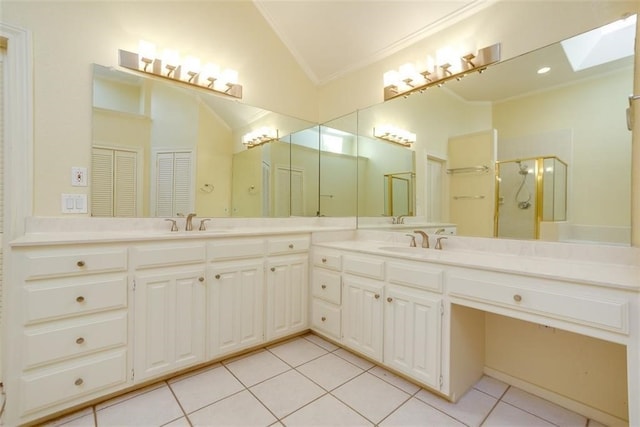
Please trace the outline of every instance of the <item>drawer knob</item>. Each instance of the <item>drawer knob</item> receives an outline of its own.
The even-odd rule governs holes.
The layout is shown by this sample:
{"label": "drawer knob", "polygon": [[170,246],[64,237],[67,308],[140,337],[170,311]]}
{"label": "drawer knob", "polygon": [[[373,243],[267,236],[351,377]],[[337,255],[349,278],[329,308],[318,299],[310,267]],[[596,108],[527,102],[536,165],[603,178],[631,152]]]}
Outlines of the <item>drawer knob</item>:
{"label": "drawer knob", "polygon": [[516,293],[513,297],[514,301],[519,302],[521,302],[522,298],[521,295],[517,294]]}
{"label": "drawer knob", "polygon": [[322,258],[322,263],[326,263],[327,261],[327,259],[326,258]]}
{"label": "drawer knob", "polygon": [[393,298],[389,297],[387,299],[388,302],[392,302],[393,300]]}
{"label": "drawer knob", "polygon": [[77,386],[81,386],[83,383],[83,379],[81,378],[79,378],[75,380],[74,384]]}
{"label": "drawer knob", "polygon": [[290,244],[288,245],[289,249],[293,249],[294,247],[294,245],[292,244]]}
{"label": "drawer knob", "polygon": [[271,267],[270,271],[271,270],[273,272],[277,271],[276,270],[276,268],[275,267]]}
{"label": "drawer knob", "polygon": [[220,279],[221,278],[220,274],[216,274],[215,277],[215,279]]}
{"label": "drawer knob", "polygon": [[83,303],[85,300],[86,299],[82,296],[78,296],[76,299],[77,302],[79,303]]}
{"label": "drawer knob", "polygon": [[80,337],[76,339],[76,344],[80,344],[79,345],[84,343],[85,341],[86,340],[82,337]]}
{"label": "drawer knob", "polygon": [[374,295],[375,299],[379,299],[380,297],[380,295],[378,294],[376,294]]}
{"label": "drawer knob", "polygon": [[204,277],[199,277],[198,280],[200,282],[204,282],[205,278],[204,280]]}
{"label": "drawer knob", "polygon": [[322,289],[326,289],[327,286],[324,284],[322,284],[321,287]]}
{"label": "drawer knob", "polygon": [[85,262],[82,260],[78,261],[76,262],[78,263],[76,263],[78,267],[83,267],[85,266]]}
{"label": "drawer knob", "polygon": [[321,317],[321,321],[324,321],[322,322],[326,321],[326,317],[324,316],[323,316]]}

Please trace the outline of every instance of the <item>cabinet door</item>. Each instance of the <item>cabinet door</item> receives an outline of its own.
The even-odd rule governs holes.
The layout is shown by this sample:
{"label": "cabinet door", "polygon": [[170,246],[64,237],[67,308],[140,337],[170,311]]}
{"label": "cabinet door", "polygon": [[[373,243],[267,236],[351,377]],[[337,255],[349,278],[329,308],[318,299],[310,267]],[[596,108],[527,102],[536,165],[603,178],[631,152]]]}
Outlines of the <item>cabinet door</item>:
{"label": "cabinet door", "polygon": [[224,353],[228,353],[260,343],[264,341],[263,324],[263,309],[264,265],[262,259],[250,261],[219,263],[209,268],[208,303],[207,323],[209,327],[208,332],[208,357],[212,358]]}
{"label": "cabinet door", "polygon": [[343,278],[343,340],[344,344],[378,361],[382,361],[383,337],[383,283],[367,279],[355,278],[348,276]]}
{"label": "cabinet door", "polygon": [[386,290],[384,357],[385,364],[405,373],[434,388],[439,389],[440,385],[441,361],[441,311],[442,298],[437,295],[432,295],[426,292],[400,287],[388,286]]}
{"label": "cabinet door", "polygon": [[204,361],[204,343],[205,273],[203,267],[155,270],[135,275],[135,346],[134,361],[136,382],[200,362]]}
{"label": "cabinet door", "polygon": [[308,326],[307,316],[308,308],[307,292],[308,282],[308,257],[306,255],[291,257],[274,257],[269,259],[267,263],[266,339],[270,340],[305,330]]}

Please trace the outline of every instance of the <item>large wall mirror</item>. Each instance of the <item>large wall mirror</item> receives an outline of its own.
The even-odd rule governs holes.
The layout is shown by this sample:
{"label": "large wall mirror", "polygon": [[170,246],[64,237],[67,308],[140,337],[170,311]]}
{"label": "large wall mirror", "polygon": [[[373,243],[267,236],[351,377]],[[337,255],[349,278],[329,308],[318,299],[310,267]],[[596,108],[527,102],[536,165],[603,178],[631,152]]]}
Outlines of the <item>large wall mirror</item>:
{"label": "large wall mirror", "polygon": [[[415,221],[436,224],[455,224],[459,235],[621,244],[630,245],[631,134],[626,123],[628,96],[633,92],[635,16],[607,28],[549,46],[490,67],[485,73],[471,75],[408,97],[395,99],[359,112],[357,129],[366,136],[377,123],[390,123],[417,134],[417,141],[413,147],[417,187]],[[358,227],[369,225],[371,218],[388,215],[379,199],[374,208],[360,206]],[[387,153],[386,165],[403,159],[408,150],[400,148],[397,154]],[[360,193],[368,194],[370,188],[381,187],[381,177],[360,186]]]}
{"label": "large wall mirror", "polygon": [[[317,124],[257,108],[229,99],[171,82],[94,65],[94,82],[91,187],[91,215],[111,217],[172,217],[193,212],[202,217],[269,217],[314,216],[319,215],[319,132]],[[279,136],[272,141],[249,148],[241,142],[245,134],[266,126],[277,130]]]}

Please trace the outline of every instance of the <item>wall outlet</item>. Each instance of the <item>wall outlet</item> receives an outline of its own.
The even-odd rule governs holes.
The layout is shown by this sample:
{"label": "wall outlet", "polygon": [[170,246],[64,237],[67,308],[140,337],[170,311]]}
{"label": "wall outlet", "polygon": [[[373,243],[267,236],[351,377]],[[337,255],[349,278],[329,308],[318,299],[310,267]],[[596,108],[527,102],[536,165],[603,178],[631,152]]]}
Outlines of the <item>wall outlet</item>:
{"label": "wall outlet", "polygon": [[71,186],[87,186],[87,168],[83,167],[71,167]]}

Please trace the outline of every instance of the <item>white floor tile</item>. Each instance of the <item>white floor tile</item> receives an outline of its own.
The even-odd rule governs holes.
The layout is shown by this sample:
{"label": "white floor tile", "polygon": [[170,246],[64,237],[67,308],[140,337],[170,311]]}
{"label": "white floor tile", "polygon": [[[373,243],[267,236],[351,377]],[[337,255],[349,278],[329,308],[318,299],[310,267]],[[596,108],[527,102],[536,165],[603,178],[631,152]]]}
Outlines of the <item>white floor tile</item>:
{"label": "white floor tile", "polygon": [[589,419],[587,425],[587,427],[607,427],[606,425],[599,422],[595,420],[591,419]]}
{"label": "white floor tile", "polygon": [[414,394],[421,388],[415,384],[410,382],[399,376],[379,366],[376,366],[371,369],[368,372],[376,376],[397,387],[410,394]]}
{"label": "white floor tile", "polygon": [[193,426],[269,426],[278,420],[248,391],[243,391],[199,410],[193,413],[188,416]]}
{"label": "white floor tile", "polygon": [[434,426],[443,427],[447,426],[458,427],[464,427],[464,424],[423,402],[415,398],[412,398],[404,404],[378,425],[384,427],[399,426],[397,427],[416,426]]}
{"label": "white floor tile", "polygon": [[384,418],[396,409],[408,399],[410,395],[404,392],[373,375],[366,372],[354,379],[334,390],[332,394],[343,402],[374,423],[378,423]]}
{"label": "white floor tile", "polygon": [[482,427],[512,427],[516,426],[537,427],[552,427],[553,424],[508,404],[500,402],[492,412],[491,412]]}
{"label": "white floor tile", "polygon": [[235,360],[225,365],[246,387],[249,387],[291,369],[289,366],[273,354],[266,350],[260,352],[254,353],[247,357]]}
{"label": "white floor tile", "polygon": [[[64,416],[53,420],[48,422],[40,427],[56,427],[64,425],[70,426],[73,425],[95,425],[94,421],[93,408],[90,407]],[[81,424],[73,424],[74,421],[78,419],[83,419],[89,417],[90,415],[90,422],[86,420],[81,422]]]}
{"label": "white floor tile", "polygon": [[326,392],[323,389],[296,371],[291,370],[261,383],[251,388],[250,391],[272,412],[279,418],[286,416],[319,397]]}
{"label": "white floor tile", "polygon": [[317,358],[327,353],[328,351],[307,340],[302,338],[296,338],[296,339],[271,347],[267,349],[290,365],[295,367]]}
{"label": "white floor tile", "polygon": [[546,420],[558,426],[586,426],[587,422],[587,418],[583,416],[544,399],[538,397],[517,388],[511,387],[501,400],[503,401]]}
{"label": "white floor tile", "polygon": [[488,394],[496,398],[500,399],[505,392],[509,386],[501,381],[485,375],[476,383],[473,387],[478,390]]}
{"label": "white floor tile", "polygon": [[469,426],[479,426],[487,415],[492,409],[498,400],[490,396],[475,389],[471,389],[454,404],[438,396],[423,389],[416,394],[417,398]]}
{"label": "white floor tile", "polygon": [[183,417],[166,424],[161,427],[191,427],[190,423],[189,422],[186,417]]}
{"label": "white floor tile", "polygon": [[304,427],[347,426],[351,427],[364,426],[373,426],[370,422],[331,395],[325,395],[320,398],[283,419],[284,424],[288,427],[292,427],[299,426]]}
{"label": "white floor tile", "polygon": [[303,337],[326,350],[331,352],[337,350],[339,347],[317,335],[313,334],[308,334]]}
{"label": "white floor tile", "polygon": [[244,386],[223,366],[218,367],[201,372],[196,375],[185,377],[177,381],[170,381],[170,386],[184,410],[187,414],[243,390]]}
{"label": "white floor tile", "polygon": [[176,400],[169,388],[164,383],[164,386],[107,407],[96,412],[97,418],[97,424],[100,426],[130,426],[153,425],[162,425],[181,417],[184,415]]}
{"label": "white floor tile", "polygon": [[376,365],[375,364],[357,356],[341,348],[332,353],[338,356],[359,367],[364,370],[367,370]]}
{"label": "white floor tile", "polygon": [[93,413],[77,418],[76,418],[65,423],[57,425],[63,427],[95,427],[95,419]]}
{"label": "white floor tile", "polygon": [[330,353],[298,367],[297,370],[318,384],[326,390],[329,391],[343,384],[349,380],[361,374],[363,370],[341,358]]}
{"label": "white floor tile", "polygon": [[100,410],[105,408],[125,401],[132,398],[146,393],[159,388],[165,387],[167,383],[161,382],[157,382],[143,388],[121,395],[114,398],[110,400],[100,403],[95,406],[96,411]]}

